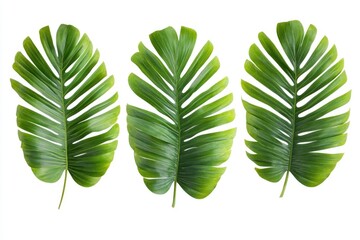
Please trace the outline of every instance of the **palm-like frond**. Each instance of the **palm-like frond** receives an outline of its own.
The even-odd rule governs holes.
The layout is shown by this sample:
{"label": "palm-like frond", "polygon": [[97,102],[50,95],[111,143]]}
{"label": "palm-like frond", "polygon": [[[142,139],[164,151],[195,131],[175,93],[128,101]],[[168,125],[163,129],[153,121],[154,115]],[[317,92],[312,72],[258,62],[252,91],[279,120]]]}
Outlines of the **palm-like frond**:
{"label": "palm-like frond", "polygon": [[[132,56],[132,60],[149,80],[145,81],[135,74],[129,74],[129,85],[136,94],[156,109],[157,113],[127,105],[129,138],[130,144],[134,151],[135,159],[139,171],[148,189],[155,193],[162,194],[166,193],[174,182],[173,207],[175,203],[175,199],[177,182],[189,195],[195,198],[204,198],[213,191],[225,169],[226,168],[219,166],[228,159],[236,129],[214,132],[206,131],[230,122],[234,119],[234,110],[225,110],[219,113],[232,102],[232,93],[215,100],[211,100],[226,88],[228,81],[226,77],[203,92],[197,91],[218,71],[220,64],[216,57],[207,63],[214,47],[208,41],[197,55],[192,63],[188,63],[196,42],[196,31],[182,26],[179,38],[174,28],[169,27],[163,30],[152,33],[150,39],[159,56],[153,53],[140,42],[139,51]],[[196,96],[189,103],[185,102],[192,96]]]}
{"label": "palm-like frond", "polygon": [[28,84],[23,84],[11,78],[12,87],[31,107],[18,106],[17,113],[17,121],[19,129],[19,137],[21,141],[25,159],[38,179],[47,182],[57,182],[65,170],[64,184],[59,207],[60,208],[64,193],[68,172],[79,185],[89,187],[97,183],[101,176],[105,173],[111,162],[116,148],[119,128],[116,122],[120,110],[119,106],[113,106],[118,97],[117,93],[101,103],[101,97],[114,85],[114,79],[111,75],[108,79],[104,63],[97,65],[99,58],[99,51],[93,52],[92,44],[86,34],[80,38],[80,31],[71,25],[60,25],[56,35],[56,43],[54,44],[49,27],[45,27],[40,30],[40,38],[46,57],[43,56],[29,37],[24,40],[24,48],[28,57],[19,52],[16,55],[13,68]]}
{"label": "palm-like frond", "polygon": [[[277,24],[277,33],[279,41],[286,56],[282,55],[273,42],[263,33],[259,34],[260,43],[267,53],[268,57],[254,44],[249,49],[250,60],[245,63],[245,70],[268,91],[265,91],[243,80],[242,87],[249,96],[267,105],[271,110],[243,101],[244,106],[247,112],[247,131],[254,141],[246,141],[246,145],[252,151],[247,153],[248,157],[259,166],[256,170],[261,177],[272,182],[278,182],[286,172],[284,185],[281,196],[283,196],[290,171],[298,181],[307,186],[317,186],[327,178],[343,155],[323,151],[345,144],[347,134],[349,111],[342,114],[336,115],[333,111],[345,105],[350,99],[350,91],[334,98],[334,93],[346,83],[347,79],[345,72],[343,59],[336,62],[337,56],[335,45],[328,50],[328,40],[325,36],[311,52],[310,50],[316,36],[316,29],[312,24],[305,33],[302,24],[298,21],[291,21]],[[273,62],[268,59],[270,56]]]}

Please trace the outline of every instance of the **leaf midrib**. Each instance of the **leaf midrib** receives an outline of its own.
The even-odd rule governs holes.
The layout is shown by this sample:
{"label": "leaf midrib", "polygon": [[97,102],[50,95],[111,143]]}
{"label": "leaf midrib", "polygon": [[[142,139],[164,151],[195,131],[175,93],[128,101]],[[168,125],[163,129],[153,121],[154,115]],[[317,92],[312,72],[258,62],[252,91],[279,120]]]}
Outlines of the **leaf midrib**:
{"label": "leaf midrib", "polygon": [[64,139],[63,144],[64,148],[65,166],[65,173],[63,187],[59,205],[57,209],[60,209],[63,199],[65,191],[67,179],[68,169],[68,131],[67,122],[66,109],[65,96],[66,92],[65,87],[65,80],[64,78],[65,70],[63,66],[63,57],[64,59],[63,55],[61,61],[59,61],[59,79],[61,87],[61,111],[63,115],[63,120],[62,124],[64,127]]}
{"label": "leaf midrib", "polygon": [[174,77],[174,81],[175,87],[174,85],[175,95],[175,108],[176,112],[175,113],[176,117],[176,121],[175,125],[177,128],[178,137],[177,148],[177,155],[174,181],[173,200],[172,205],[173,209],[175,207],[176,199],[176,191],[178,174],[180,158],[181,146],[181,119],[181,109],[180,96],[181,89],[179,89],[179,87],[180,73],[178,73],[177,69],[175,69]]}
{"label": "leaf midrib", "polygon": [[289,158],[286,173],[285,179],[282,190],[280,196],[282,198],[285,192],[290,172],[291,172],[293,156],[294,148],[295,136],[296,130],[297,110],[297,99],[298,85],[297,87],[299,75],[298,77],[299,67],[296,60],[294,66],[294,75],[292,80],[293,80],[294,85],[293,89],[294,89],[293,97],[292,110],[292,116],[291,123],[292,127],[291,131],[289,149]]}

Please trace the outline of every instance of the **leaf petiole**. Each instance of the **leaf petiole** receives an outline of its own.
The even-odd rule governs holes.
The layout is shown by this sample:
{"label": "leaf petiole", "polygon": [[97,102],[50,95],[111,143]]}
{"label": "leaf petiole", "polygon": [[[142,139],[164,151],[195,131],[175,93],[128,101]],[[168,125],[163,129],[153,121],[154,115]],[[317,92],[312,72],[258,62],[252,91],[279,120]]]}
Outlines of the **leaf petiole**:
{"label": "leaf petiole", "polygon": [[280,198],[282,198],[285,192],[288,180],[289,175],[289,171],[287,171],[286,174],[284,183],[280,196]]}
{"label": "leaf petiole", "polygon": [[176,186],[177,184],[175,180],[174,185],[173,198],[172,207],[174,208],[175,207],[176,199]]}
{"label": "leaf petiole", "polygon": [[69,171],[65,170],[65,174],[63,187],[60,201],[58,208],[59,209],[60,209],[63,199],[65,191],[67,178],[67,172]]}

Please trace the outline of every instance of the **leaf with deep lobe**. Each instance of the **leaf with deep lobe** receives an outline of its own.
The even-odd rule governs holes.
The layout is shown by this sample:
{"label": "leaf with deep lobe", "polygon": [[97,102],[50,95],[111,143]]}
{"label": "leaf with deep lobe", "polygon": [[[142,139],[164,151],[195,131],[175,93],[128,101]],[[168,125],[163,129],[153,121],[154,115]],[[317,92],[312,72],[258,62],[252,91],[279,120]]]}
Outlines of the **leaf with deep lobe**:
{"label": "leaf with deep lobe", "polygon": [[57,182],[65,171],[63,190],[58,208],[60,208],[64,194],[68,172],[79,185],[89,187],[97,183],[107,170],[113,158],[114,152],[117,146],[117,138],[119,131],[117,120],[120,109],[119,106],[114,105],[118,97],[117,93],[109,97],[105,95],[112,87],[115,79],[111,76],[107,77],[106,69],[104,64],[98,64],[99,53],[96,49],[94,53],[92,44],[85,33],[80,39],[80,31],[71,25],[60,25],[56,35],[56,40],[54,44],[49,27],[45,27],[40,30],[40,39],[46,56],[43,56],[29,37],[24,40],[24,47],[27,57],[20,52],[16,54],[13,68],[27,84],[11,79],[12,88],[32,107],[27,107],[19,105],[17,111],[17,122],[19,129],[19,135],[26,162],[31,168],[36,177],[45,182]]}
{"label": "leaf with deep lobe", "polygon": [[175,204],[176,190],[177,183],[191,196],[198,199],[207,197],[216,186],[225,169],[222,165],[229,157],[233,140],[235,133],[235,129],[215,131],[214,128],[233,121],[235,115],[233,110],[225,109],[232,103],[232,93],[215,99],[228,85],[228,80],[225,78],[203,91],[199,91],[220,68],[219,60],[215,57],[209,61],[213,48],[211,43],[207,42],[196,56],[193,61],[189,62],[196,40],[196,31],[182,26],[179,37],[173,28],[169,27],[152,33],[150,39],[157,53],[153,53],[140,42],[139,51],[132,56],[132,60],[139,68],[145,76],[143,78],[133,73],[129,75],[129,84],[132,90],[141,98],[151,105],[157,111],[153,112],[130,105],[127,106],[127,118],[130,144],[134,151],[134,156],[139,172],[144,177],[144,182],[150,191],[160,194],[165,194],[174,183],[173,202],[173,208]]}
{"label": "leaf with deep lobe", "polygon": [[[346,105],[350,99],[351,92],[334,95],[346,82],[347,78],[344,69],[344,63],[342,59],[337,61],[337,52],[335,46],[328,50],[328,41],[325,36],[316,46],[314,42],[317,30],[312,24],[305,33],[302,24],[298,21],[282,22],[277,25],[277,35],[283,51],[278,50],[273,42],[263,33],[259,33],[259,39],[264,51],[254,44],[250,48],[249,52],[250,60],[245,61],[245,70],[261,85],[262,89],[242,79],[242,89],[251,97],[266,105],[272,110],[243,101],[246,111],[247,131],[254,140],[246,141],[246,145],[250,151],[246,153],[250,159],[259,166],[256,170],[261,177],[272,182],[277,182],[286,174],[281,197],[284,194],[290,173],[303,185],[312,187],[320,184],[328,177],[344,154],[336,153],[330,153],[328,150],[345,144],[347,133],[349,112],[337,115],[334,111]],[[314,45],[313,50],[309,49]]]}

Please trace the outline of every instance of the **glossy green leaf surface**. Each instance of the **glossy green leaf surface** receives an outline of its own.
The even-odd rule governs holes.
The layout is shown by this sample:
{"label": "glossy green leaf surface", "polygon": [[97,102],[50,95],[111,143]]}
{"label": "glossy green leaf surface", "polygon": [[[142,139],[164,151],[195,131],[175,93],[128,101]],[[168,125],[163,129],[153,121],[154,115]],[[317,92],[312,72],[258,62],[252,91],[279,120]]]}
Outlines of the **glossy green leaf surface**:
{"label": "glossy green leaf surface", "polygon": [[[209,87],[205,85],[217,71],[220,66],[218,58],[209,59],[214,47],[208,41],[190,63],[189,60],[192,55],[197,36],[196,32],[190,28],[182,27],[179,37],[173,28],[169,27],[155,32],[150,35],[151,42],[157,53],[153,53],[140,42],[138,51],[132,56],[132,60],[142,71],[144,78],[132,73],[129,77],[129,84],[134,93],[149,104],[155,111],[151,111],[129,105],[127,107],[127,119],[130,144],[134,151],[134,155],[139,173],[143,176],[145,185],[154,193],[165,194],[174,183],[173,202],[173,208],[175,204],[177,183],[192,197],[199,199],[204,198],[210,194],[216,186],[225,169],[222,165],[229,157],[236,129],[214,131],[213,128],[229,123],[235,118],[234,110],[228,108],[232,101],[232,94],[217,96],[228,86],[228,79],[225,78]],[[200,91],[201,86],[205,89]]]}
{"label": "glossy green leaf surface", "polygon": [[108,77],[104,63],[98,63],[100,55],[97,50],[93,51],[93,46],[87,35],[80,36],[79,30],[70,25],[61,25],[57,31],[56,40],[53,40],[49,27],[45,27],[40,30],[40,39],[44,56],[29,37],[24,40],[23,45],[27,56],[20,52],[16,54],[13,68],[27,84],[11,79],[12,87],[29,106],[19,105],[17,109],[17,122],[19,129],[19,136],[25,159],[38,179],[47,182],[57,182],[65,171],[63,190],[59,206],[60,208],[66,186],[67,172],[80,186],[89,187],[97,183],[107,170],[113,158],[117,143],[117,138],[119,131],[117,120],[120,109],[115,103],[118,97],[117,93],[111,96],[106,94],[112,87],[114,83],[113,76]]}
{"label": "glossy green leaf surface", "polygon": [[247,130],[253,140],[247,140],[246,145],[250,151],[246,153],[250,159],[259,166],[256,170],[261,177],[272,182],[277,182],[286,174],[281,196],[283,196],[290,172],[300,183],[306,186],[313,187],[322,183],[330,174],[344,154],[329,152],[330,149],[344,145],[347,137],[346,131],[349,125],[349,111],[333,112],[348,103],[350,99],[351,92],[341,92],[341,88],[347,81],[343,60],[337,60],[337,51],[335,46],[328,48],[328,38],[323,37],[319,43],[315,43],[317,29],[311,24],[305,33],[302,24],[298,21],[282,22],[277,25],[277,35],[282,49],[278,49],[275,44],[262,31],[258,36],[263,50],[253,43],[249,51],[250,60],[245,61],[245,69],[257,82],[257,86],[242,80],[242,88],[250,97],[265,104],[267,108],[246,101],[242,101],[246,110]]}

